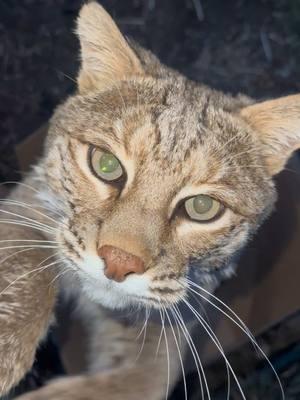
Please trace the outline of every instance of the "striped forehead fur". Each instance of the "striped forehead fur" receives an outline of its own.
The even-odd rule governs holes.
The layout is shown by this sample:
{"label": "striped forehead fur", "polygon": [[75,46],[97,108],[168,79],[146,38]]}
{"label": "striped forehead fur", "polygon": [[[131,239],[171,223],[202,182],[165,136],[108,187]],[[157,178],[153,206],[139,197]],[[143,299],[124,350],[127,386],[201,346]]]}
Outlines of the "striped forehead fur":
{"label": "striped forehead fur", "polygon": [[[61,233],[69,259],[97,279],[102,288],[108,284],[103,278],[103,264],[96,253],[100,245],[113,245],[129,252],[147,254],[147,272],[140,282],[140,289],[147,287],[151,291],[151,282],[162,276],[175,276],[174,281],[185,277],[197,263],[198,274],[210,267],[212,272],[228,264],[270,213],[277,198],[273,180],[274,166],[282,168],[289,155],[299,144],[299,96],[255,106],[254,101],[244,96],[232,97],[190,80],[162,64],[151,53],[124,39],[114,23],[101,7],[93,3],[84,7],[78,25],[82,61],[78,91],[56,110],[51,122],[44,155],[39,167],[46,182],[43,198],[50,200],[56,196],[56,203],[65,206],[67,231]],[[99,179],[92,173],[88,160],[90,146],[113,153],[121,162],[126,172],[126,181],[122,188]],[[183,208],[185,200],[199,194],[206,194],[222,204],[224,211],[221,217],[210,223],[198,223],[189,219]],[[280,145],[284,145],[284,156],[276,163],[274,149],[279,152]],[[160,287],[170,285],[170,278],[166,281],[159,279]],[[288,142],[278,136],[288,130]],[[292,123],[285,124],[284,114],[287,118],[290,112]],[[126,291],[135,286],[126,285]],[[117,291],[112,298],[119,298]]]}

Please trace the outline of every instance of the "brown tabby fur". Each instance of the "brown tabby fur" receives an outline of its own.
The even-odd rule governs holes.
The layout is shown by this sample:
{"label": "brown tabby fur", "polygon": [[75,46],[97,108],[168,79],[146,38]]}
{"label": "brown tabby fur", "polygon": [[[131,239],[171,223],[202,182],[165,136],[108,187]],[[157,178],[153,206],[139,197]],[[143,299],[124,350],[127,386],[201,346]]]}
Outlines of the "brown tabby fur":
{"label": "brown tabby fur", "polygon": [[[281,170],[293,151],[300,146],[300,95],[255,104],[244,96],[233,98],[194,82],[163,66],[152,54],[125,40],[107,13],[94,1],[82,7],[78,22],[78,33],[81,45],[82,66],[78,77],[78,91],[57,109],[52,119],[43,157],[22,186],[15,190],[2,208],[3,218],[11,220],[0,233],[1,240],[21,240],[16,244],[41,245],[33,240],[53,240],[57,243],[44,242],[49,248],[38,248],[13,254],[15,249],[6,249],[3,257],[13,256],[0,263],[0,395],[7,393],[31,367],[36,349],[53,319],[53,309],[57,293],[56,278],[61,266],[74,274],[79,285],[78,292],[90,309],[96,303],[112,308],[133,304],[161,307],[170,307],[183,299],[188,290],[185,278],[189,270],[195,267],[202,285],[201,274],[212,276],[230,262],[233,256],[246,242],[272,210],[276,199],[273,176]],[[150,323],[142,356],[135,362],[139,344],[134,340],[142,325],[130,326],[113,320],[98,306],[93,312],[90,375],[67,378],[53,383],[38,392],[25,395],[23,399],[81,400],[102,398],[107,400],[162,399],[167,391],[166,348],[162,345],[156,360],[155,354],[160,328]],[[97,255],[97,248],[105,244],[115,246],[141,257],[145,262],[146,270],[143,276],[130,277],[123,283],[106,282],[103,277],[103,263]],[[127,173],[126,185],[122,187],[102,182],[91,173],[87,161],[87,151],[90,144],[110,150],[120,159]],[[207,224],[192,222],[182,212],[180,206],[183,199],[205,192],[223,203],[227,211],[217,220]],[[168,327],[170,362],[170,389],[175,382],[180,365],[172,329]],[[60,264],[42,268],[55,260]],[[65,287],[75,283],[68,280],[63,283]],[[208,283],[206,289],[212,291],[215,286]],[[15,242],[2,242],[6,246],[13,246]],[[23,205],[12,204],[13,200],[21,201]],[[39,264],[50,255],[49,261]]]}

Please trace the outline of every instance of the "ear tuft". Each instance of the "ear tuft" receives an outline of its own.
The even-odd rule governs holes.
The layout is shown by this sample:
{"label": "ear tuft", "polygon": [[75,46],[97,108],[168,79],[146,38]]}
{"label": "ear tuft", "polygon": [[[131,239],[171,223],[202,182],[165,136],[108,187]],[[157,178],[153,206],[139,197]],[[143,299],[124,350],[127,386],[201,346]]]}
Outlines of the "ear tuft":
{"label": "ear tuft", "polygon": [[271,175],[274,175],[281,171],[293,152],[300,147],[300,94],[297,94],[248,106],[241,111],[241,115],[254,130],[263,146],[263,151],[265,155],[268,168]]}
{"label": "ear tuft", "polygon": [[81,68],[78,79],[79,92],[84,93],[96,90],[100,90],[110,85],[117,80],[125,79],[133,75],[142,74],[142,68],[137,57],[125,39],[108,13],[97,2],[93,1],[84,5],[81,10],[77,22],[77,33],[80,41],[81,49]]}

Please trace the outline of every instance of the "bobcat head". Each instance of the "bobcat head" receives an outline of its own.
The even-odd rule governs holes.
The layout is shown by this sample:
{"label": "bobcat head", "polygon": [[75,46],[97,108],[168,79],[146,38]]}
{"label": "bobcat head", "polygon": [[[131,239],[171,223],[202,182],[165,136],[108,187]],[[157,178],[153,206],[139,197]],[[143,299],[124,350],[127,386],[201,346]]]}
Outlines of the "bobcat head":
{"label": "bobcat head", "polygon": [[276,199],[273,176],[283,169],[287,160],[300,143],[300,95],[258,103],[242,96],[234,98],[191,81],[161,64],[154,55],[125,39],[109,15],[96,2],[89,2],[80,12],[77,31],[81,46],[81,67],[78,78],[78,91],[57,109],[52,119],[44,154],[37,169],[43,198],[53,207],[63,212],[57,237],[64,263],[73,269],[84,291],[95,301],[112,308],[117,308],[133,304],[160,306],[168,306],[177,303],[187,295],[190,285],[199,284],[206,290],[212,291],[220,280],[230,275],[235,256],[272,210]]}

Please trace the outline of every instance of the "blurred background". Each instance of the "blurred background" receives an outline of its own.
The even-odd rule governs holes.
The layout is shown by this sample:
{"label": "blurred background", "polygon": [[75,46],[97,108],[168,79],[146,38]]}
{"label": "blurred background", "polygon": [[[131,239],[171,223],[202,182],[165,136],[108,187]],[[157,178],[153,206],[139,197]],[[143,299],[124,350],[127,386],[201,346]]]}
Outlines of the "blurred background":
{"label": "blurred background", "polygon": [[[300,91],[300,0],[101,0],[101,4],[111,13],[123,32],[154,52],[164,63],[182,72],[190,78],[201,81],[215,88],[234,93],[240,92],[258,98],[284,95]],[[74,22],[82,2],[78,0],[1,0],[0,5],[0,170],[0,181],[19,180],[20,174],[14,150],[15,146],[46,122],[57,104],[61,102],[74,90],[79,58],[77,40],[74,34]],[[287,388],[287,400],[300,399],[300,350],[297,346],[299,339],[299,316],[294,314],[260,336],[259,341],[278,365]],[[250,345],[246,344],[231,355],[230,359],[247,389],[248,399],[279,399],[278,389],[274,390],[274,378]],[[51,377],[51,371],[61,372],[57,358],[52,356],[55,352],[52,347],[50,358],[48,349],[42,349],[41,372],[36,372],[28,378],[24,387],[44,380],[38,375],[44,372],[44,377]],[[207,369],[215,399],[226,399],[226,377],[217,360]],[[193,399],[200,398],[195,385],[195,378],[192,374],[189,379]],[[183,398],[180,386],[174,395],[178,400]],[[240,395],[232,393],[232,399],[239,399]]]}

